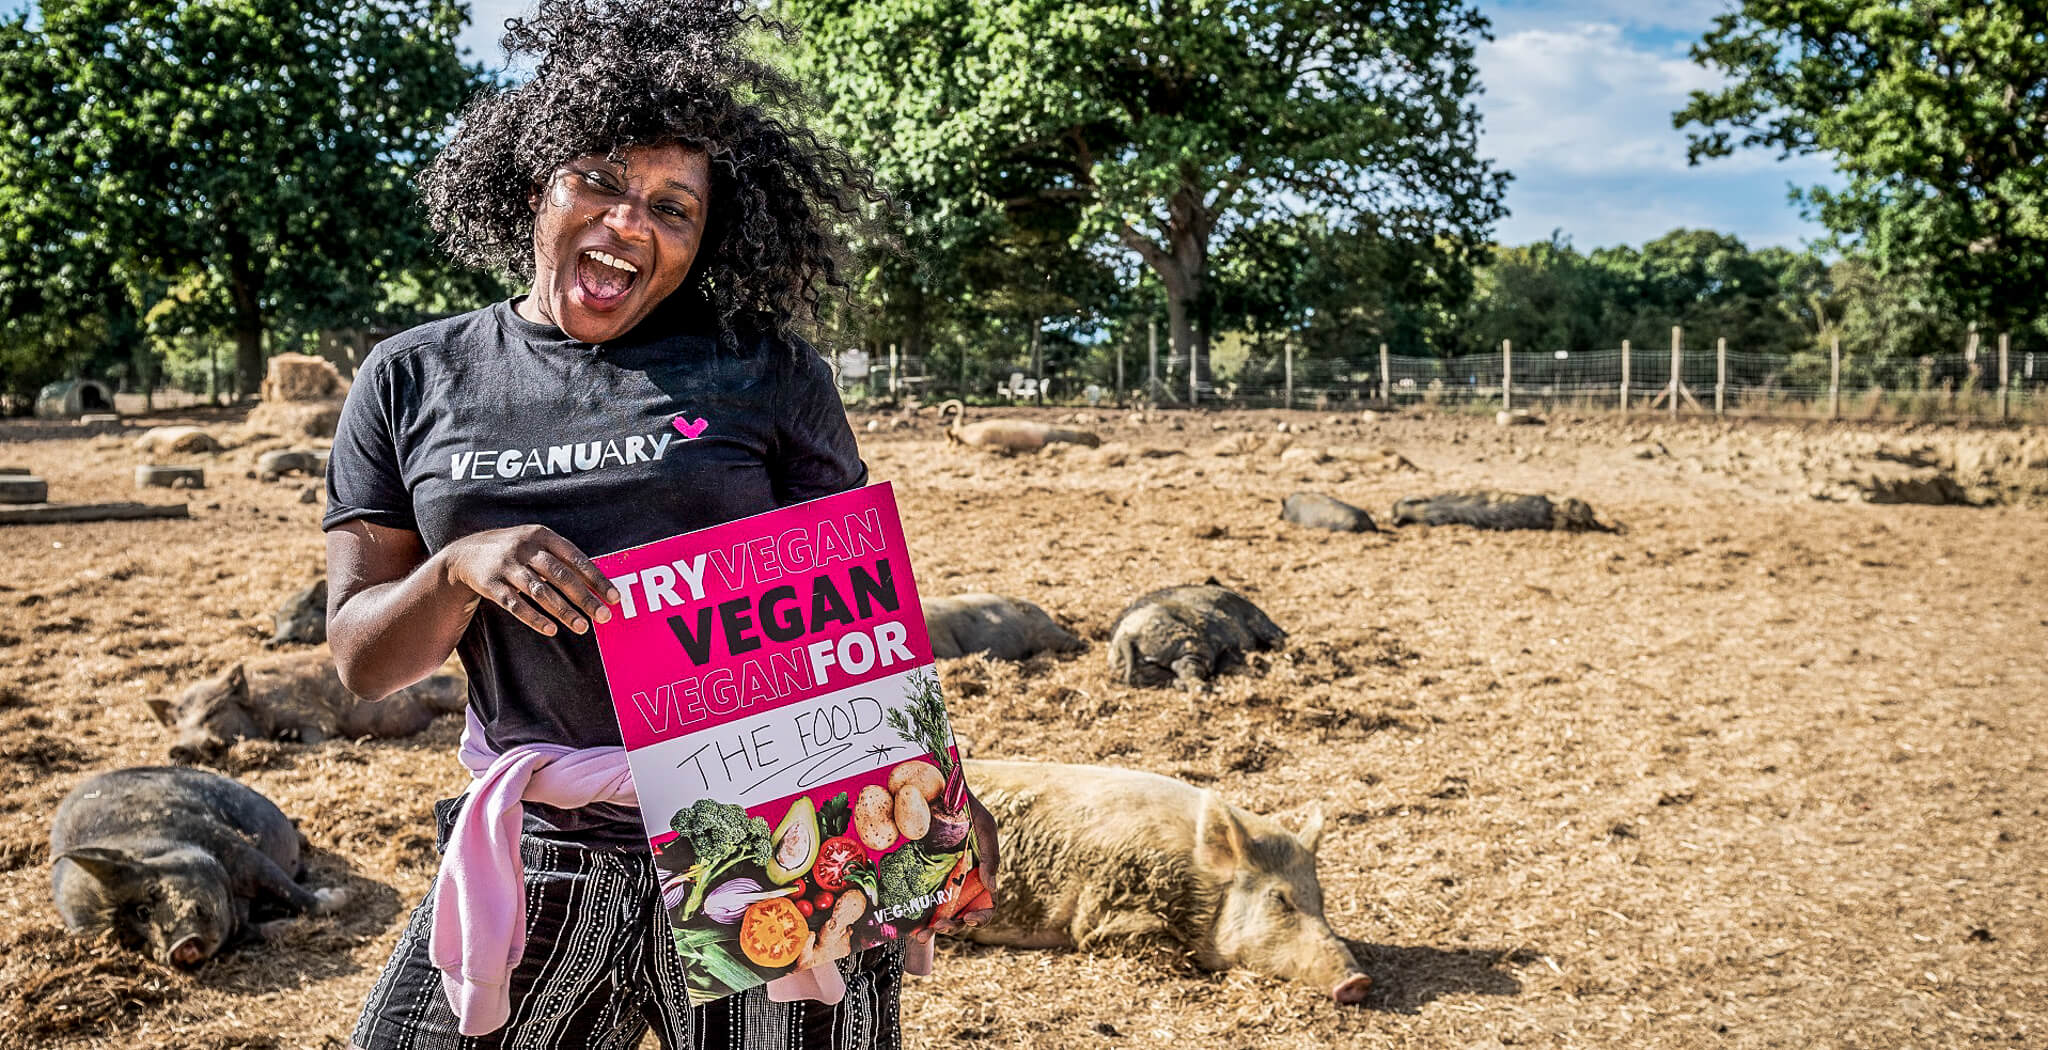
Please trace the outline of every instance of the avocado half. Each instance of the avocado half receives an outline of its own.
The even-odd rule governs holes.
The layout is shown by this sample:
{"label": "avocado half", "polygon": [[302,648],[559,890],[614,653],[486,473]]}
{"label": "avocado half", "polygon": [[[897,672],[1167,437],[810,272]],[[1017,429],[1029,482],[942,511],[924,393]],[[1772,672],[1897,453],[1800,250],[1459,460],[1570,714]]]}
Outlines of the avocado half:
{"label": "avocado half", "polygon": [[771,858],[765,869],[776,884],[789,884],[809,872],[817,859],[821,837],[815,807],[808,796],[801,796],[794,801],[771,835]]}

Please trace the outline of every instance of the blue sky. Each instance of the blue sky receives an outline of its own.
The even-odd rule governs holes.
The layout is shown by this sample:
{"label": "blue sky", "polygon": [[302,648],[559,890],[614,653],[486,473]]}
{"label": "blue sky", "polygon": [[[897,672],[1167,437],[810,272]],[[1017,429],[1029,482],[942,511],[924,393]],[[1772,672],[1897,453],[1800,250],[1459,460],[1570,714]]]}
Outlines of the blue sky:
{"label": "blue sky", "polygon": [[[1827,163],[1809,158],[1780,162],[1768,153],[1752,151],[1692,168],[1685,163],[1685,135],[1671,127],[1670,116],[1694,89],[1712,89],[1717,78],[1688,59],[1686,50],[1734,0],[1477,0],[1494,25],[1494,41],[1480,47],[1477,58],[1485,94],[1477,101],[1483,117],[1481,151],[1515,176],[1505,200],[1511,214],[1496,227],[1496,239],[1510,245],[1542,240],[1559,229],[1581,249],[1621,243],[1640,244],[1678,227],[1705,227],[1736,234],[1751,245],[1795,246],[1820,234],[1787,200],[1787,187],[1833,181]],[[503,19],[530,6],[531,0],[471,0],[473,22],[461,40],[474,56],[495,67],[504,60],[495,43]]]}

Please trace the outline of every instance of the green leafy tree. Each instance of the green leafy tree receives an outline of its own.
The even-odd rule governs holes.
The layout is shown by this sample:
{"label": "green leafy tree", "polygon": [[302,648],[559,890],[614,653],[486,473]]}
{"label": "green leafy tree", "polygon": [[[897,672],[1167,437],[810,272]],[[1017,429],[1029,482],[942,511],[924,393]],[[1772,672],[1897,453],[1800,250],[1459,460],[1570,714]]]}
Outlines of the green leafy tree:
{"label": "green leafy tree", "polygon": [[130,288],[116,271],[116,247],[131,240],[125,215],[98,215],[90,187],[68,166],[85,146],[80,129],[68,123],[68,106],[61,90],[62,58],[47,48],[26,10],[0,22],[0,109],[10,118],[0,122],[0,213],[8,216],[4,236],[0,236],[0,360],[0,388],[23,403],[45,382],[126,362],[146,352],[142,326]]}
{"label": "green leafy tree", "polygon": [[[252,393],[262,377],[264,333],[282,321],[303,326],[361,322],[379,303],[382,286],[429,256],[430,241],[408,182],[461,104],[483,82],[481,68],[462,65],[453,40],[467,19],[467,7],[452,0],[347,0],[310,6],[286,0],[55,0],[42,4],[40,26],[12,28],[45,54],[48,100],[34,105],[27,138],[46,144],[47,169],[0,170],[0,193],[34,195],[39,179],[78,185],[81,212],[92,217],[68,236],[98,238],[92,258],[102,277],[127,289],[132,315],[151,312],[151,290],[204,288],[218,300],[185,304],[193,315],[217,317],[235,340],[238,390]],[[9,267],[0,297],[22,293],[15,283],[37,281],[38,272]],[[6,105],[21,106],[14,77],[6,78]]]}
{"label": "green leafy tree", "polygon": [[924,219],[939,225],[1047,202],[1072,202],[1082,213],[1076,244],[1114,243],[1143,262],[1164,288],[1173,354],[1202,361],[1212,253],[1247,225],[1313,213],[1393,239],[1432,243],[1445,237],[1476,247],[1499,214],[1505,177],[1478,156],[1473,47],[1488,25],[1472,8],[1450,0],[1330,3],[1319,0],[1100,0],[1084,3],[1045,0],[783,0],[779,7],[807,36],[793,58],[803,79],[817,87],[836,137],[870,159]]}
{"label": "green leafy tree", "polygon": [[2038,318],[2041,288],[2048,287],[2048,125],[2048,39],[2039,3],[1987,3],[1980,0],[1901,0],[1884,4],[1821,0],[1745,0],[1691,48],[1695,61],[1730,77],[1722,90],[1696,93],[1673,120],[1678,127],[1694,126],[1689,153],[1694,162],[1751,147],[1829,156],[1848,181],[1843,189],[1810,188],[1799,195],[1823,224],[1887,271],[1918,271],[1955,310],[2004,329]]}
{"label": "green leafy tree", "polygon": [[1782,251],[1753,252],[1737,237],[1712,231],[1683,229],[1670,232],[1636,249],[1628,246],[1596,250],[1589,259],[1615,282],[1604,342],[1628,337],[1638,347],[1663,346],[1673,325],[1685,327],[1694,346],[1725,337],[1731,347],[1744,351],[1784,354],[1806,344],[1786,296],[1781,275],[1795,257]]}
{"label": "green leafy tree", "polygon": [[1498,249],[1477,275],[1471,303],[1466,308],[1453,343],[1454,353],[1497,353],[1504,338],[1523,351],[1547,354],[1560,350],[1573,351],[1608,345],[1623,337],[1612,328],[1617,310],[1632,293],[1614,273],[1576,250],[1562,234],[1554,233],[1548,241]]}

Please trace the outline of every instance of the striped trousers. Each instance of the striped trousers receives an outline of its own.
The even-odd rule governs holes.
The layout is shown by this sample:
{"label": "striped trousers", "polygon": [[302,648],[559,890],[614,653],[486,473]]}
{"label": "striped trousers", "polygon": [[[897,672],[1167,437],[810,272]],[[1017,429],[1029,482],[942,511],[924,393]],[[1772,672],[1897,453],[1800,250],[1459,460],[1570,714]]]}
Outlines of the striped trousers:
{"label": "striped trousers", "polygon": [[432,891],[413,914],[363,1009],[350,1043],[358,1050],[634,1050],[651,1028],[664,1050],[900,1050],[901,945],[863,951],[840,962],[846,976],[847,996],[839,1005],[769,1002],[761,988],[694,1009],[688,1006],[684,971],[673,947],[651,854],[584,848],[528,837],[521,843],[527,890],[527,940],[524,955],[511,980],[511,1015],[506,1027],[482,1037],[462,1037],[428,953],[433,909]]}

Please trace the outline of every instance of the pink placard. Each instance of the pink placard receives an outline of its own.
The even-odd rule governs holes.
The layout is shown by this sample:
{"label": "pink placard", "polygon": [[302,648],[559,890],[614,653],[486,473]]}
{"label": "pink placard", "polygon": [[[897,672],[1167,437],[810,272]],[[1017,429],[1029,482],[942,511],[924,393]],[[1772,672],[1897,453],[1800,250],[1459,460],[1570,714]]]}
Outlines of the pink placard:
{"label": "pink placard", "polygon": [[972,902],[978,892],[962,777],[891,487],[883,483],[595,558],[623,597],[595,632],[693,999],[703,1002],[904,935]]}

